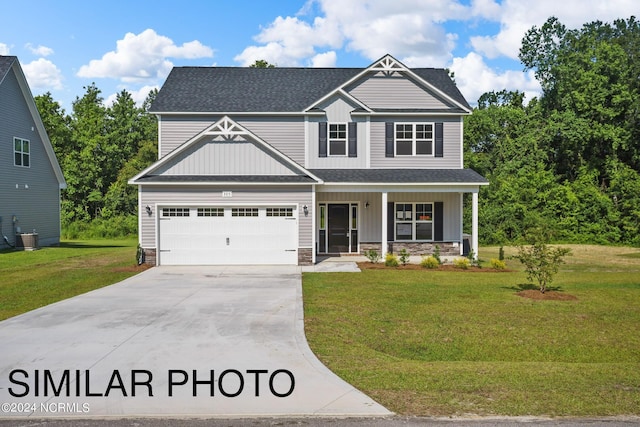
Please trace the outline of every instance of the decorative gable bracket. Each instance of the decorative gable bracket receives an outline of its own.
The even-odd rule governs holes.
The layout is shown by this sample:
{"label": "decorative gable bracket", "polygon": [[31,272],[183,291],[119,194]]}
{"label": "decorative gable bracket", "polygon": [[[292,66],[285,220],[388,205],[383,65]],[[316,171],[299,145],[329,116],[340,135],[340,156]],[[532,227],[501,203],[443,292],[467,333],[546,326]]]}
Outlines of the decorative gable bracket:
{"label": "decorative gable bracket", "polygon": [[230,139],[234,139],[240,136],[247,136],[249,133],[235,122],[225,116],[225,117],[220,120],[205,131],[205,135],[217,136],[221,136]]}
{"label": "decorative gable bracket", "polygon": [[394,73],[408,71],[408,70],[405,66],[390,55],[387,55],[369,67],[369,71],[378,71],[382,72],[386,75],[393,75]]}

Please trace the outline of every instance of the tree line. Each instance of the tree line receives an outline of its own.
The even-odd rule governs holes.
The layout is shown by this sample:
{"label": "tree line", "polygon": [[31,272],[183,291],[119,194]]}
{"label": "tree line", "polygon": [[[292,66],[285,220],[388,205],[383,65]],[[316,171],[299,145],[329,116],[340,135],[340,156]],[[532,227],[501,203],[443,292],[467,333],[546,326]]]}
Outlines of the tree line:
{"label": "tree line", "polygon": [[[555,241],[572,242],[640,245],[640,23],[633,17],[608,23],[594,21],[576,29],[568,29],[553,16],[540,27],[532,27],[523,38],[519,56],[526,70],[533,70],[542,88],[542,95],[525,104],[524,94],[516,91],[497,90],[483,94],[464,126],[465,164],[489,179],[490,185],[481,188],[479,213],[480,239],[483,244],[504,244],[516,242],[532,229],[544,229]],[[81,98],[76,98],[69,116],[48,93],[35,99],[69,187],[62,194],[62,229],[102,221],[128,225],[127,232],[137,233],[137,189],[126,181],[157,159],[157,122],[148,110],[158,91],[152,91],[140,108],[126,90],[120,92],[111,106],[106,107],[100,90],[92,83]],[[257,61],[253,66],[270,66],[265,62]],[[465,224],[470,224],[468,209]]]}
{"label": "tree line", "polygon": [[634,17],[609,23],[597,21],[586,24],[579,29],[567,29],[558,19],[551,17],[540,27],[532,27],[523,38],[519,56],[526,70],[533,70],[542,88],[542,95],[524,105],[524,94],[516,91],[492,91],[481,96],[473,114],[465,118],[465,163],[489,179],[490,185],[481,189],[479,214],[480,236],[484,243],[503,244],[523,238],[529,229],[543,229],[556,241],[640,245],[640,25]]}

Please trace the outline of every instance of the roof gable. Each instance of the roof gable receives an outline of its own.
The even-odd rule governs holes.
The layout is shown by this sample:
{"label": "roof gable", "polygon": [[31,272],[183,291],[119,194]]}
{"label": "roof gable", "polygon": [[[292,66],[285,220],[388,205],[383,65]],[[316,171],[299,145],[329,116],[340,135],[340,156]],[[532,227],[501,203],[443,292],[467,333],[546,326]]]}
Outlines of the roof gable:
{"label": "roof gable", "polygon": [[26,104],[47,156],[52,168],[60,189],[66,188],[66,182],[45,128],[36,106],[35,102],[17,57],[13,56],[0,56],[0,86],[4,83],[9,73],[13,71],[24,101]]}
{"label": "roof gable", "polygon": [[[236,122],[226,116],[198,134],[131,179],[128,183],[135,184],[143,183],[150,176],[172,176],[176,177],[201,176],[212,177],[229,176],[252,176],[261,175],[265,177],[310,177],[312,181],[321,181],[308,171]],[[242,156],[250,156],[255,160],[248,170],[244,164],[246,159]],[[213,160],[207,164],[202,165],[202,157]],[[259,170],[255,169],[258,164]]]}

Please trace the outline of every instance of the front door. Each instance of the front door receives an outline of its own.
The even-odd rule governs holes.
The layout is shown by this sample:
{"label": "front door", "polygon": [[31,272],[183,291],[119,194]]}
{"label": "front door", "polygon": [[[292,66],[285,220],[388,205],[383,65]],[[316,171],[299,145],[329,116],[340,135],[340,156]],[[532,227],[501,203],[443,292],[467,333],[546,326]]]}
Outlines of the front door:
{"label": "front door", "polygon": [[328,251],[326,252],[332,253],[349,252],[349,204],[328,204]]}

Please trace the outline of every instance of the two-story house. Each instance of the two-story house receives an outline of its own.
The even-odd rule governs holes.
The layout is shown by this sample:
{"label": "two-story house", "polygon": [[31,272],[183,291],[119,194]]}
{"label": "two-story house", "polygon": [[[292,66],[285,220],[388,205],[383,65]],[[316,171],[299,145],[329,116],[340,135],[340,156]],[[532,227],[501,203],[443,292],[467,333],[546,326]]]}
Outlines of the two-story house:
{"label": "two-story house", "polygon": [[174,67],[151,107],[159,122],[159,160],[129,181],[139,187],[140,241],[149,262],[165,265],[188,264],[311,264],[322,254],[355,254],[373,248],[382,254],[407,248],[412,255],[432,253],[436,244],[443,254],[461,254],[463,249],[463,194],[472,193],[472,248],[477,255],[477,211],[479,186],[489,184],[481,175],[463,167],[463,117],[472,111],[445,69],[408,68],[388,54],[367,68],[288,68]]}
{"label": "two-story house", "polygon": [[29,246],[34,247],[34,241],[43,246],[59,244],[60,238],[60,190],[66,187],[66,183],[21,67],[16,56],[0,56],[0,248],[27,246],[26,237],[29,236]]}

